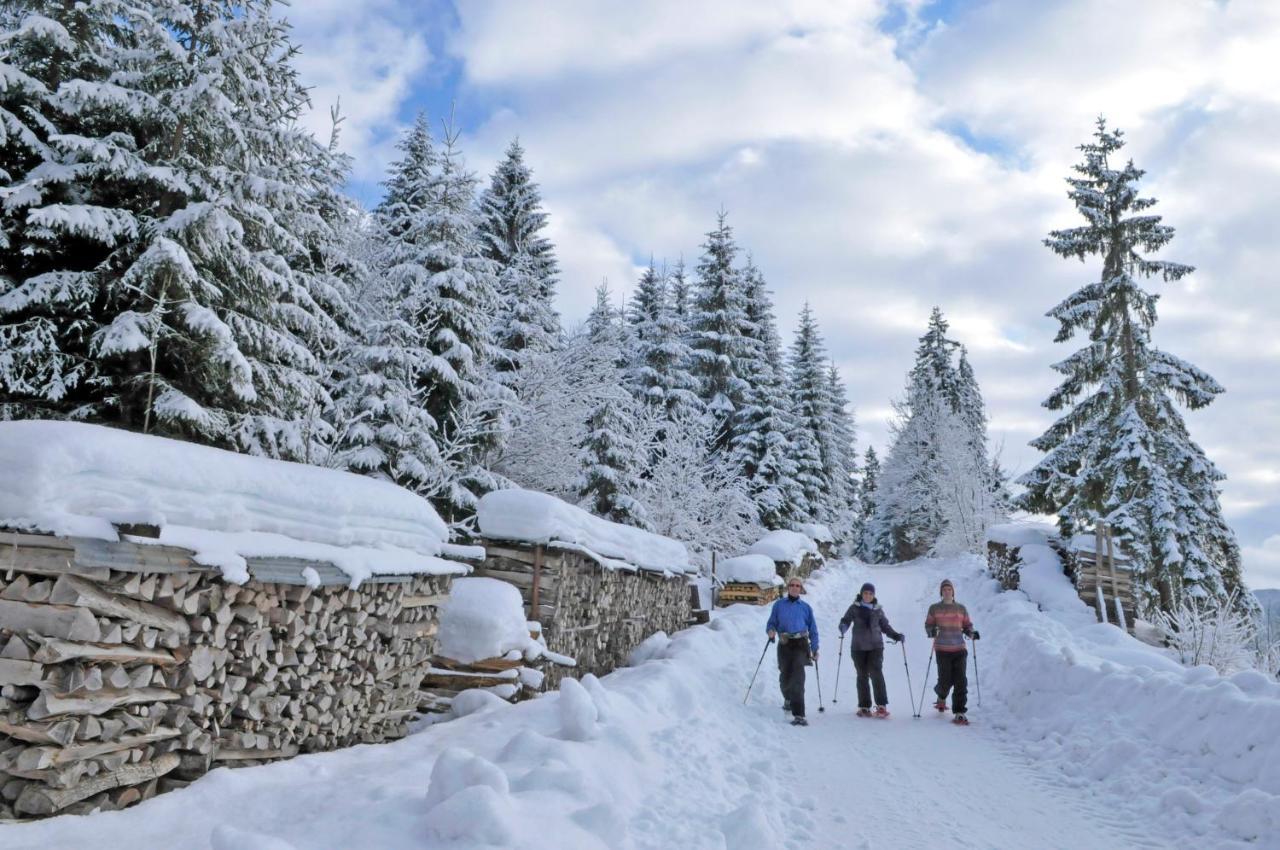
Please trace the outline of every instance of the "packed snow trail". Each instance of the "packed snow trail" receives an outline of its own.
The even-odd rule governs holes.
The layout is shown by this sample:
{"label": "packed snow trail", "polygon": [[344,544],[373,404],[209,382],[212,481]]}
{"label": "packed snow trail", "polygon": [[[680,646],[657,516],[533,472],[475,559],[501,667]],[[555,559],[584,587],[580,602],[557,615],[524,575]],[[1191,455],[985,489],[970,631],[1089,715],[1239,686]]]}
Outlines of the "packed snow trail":
{"label": "packed snow trail", "polygon": [[[662,741],[662,756],[679,769],[646,804],[633,829],[638,845],[657,847],[678,828],[680,848],[814,848],[818,847],[1097,848],[1151,847],[1113,822],[1094,803],[1029,762],[1003,751],[998,733],[984,726],[971,661],[969,675],[970,727],[957,727],[932,707],[936,669],[924,685],[930,645],[922,627],[928,605],[938,600],[937,585],[947,573],[933,564],[832,569],[811,584],[807,599],[814,608],[821,639],[820,666],[825,712],[819,712],[818,681],[811,666],[806,677],[807,728],[792,727],[781,707],[774,650],[771,646],[749,699],[749,716],[731,724],[714,716],[672,730],[672,739]],[[856,679],[846,639],[839,694],[835,693],[840,644],[836,624],[867,579],[873,583],[893,627],[904,633],[917,705],[924,686],[926,706],[921,718],[913,720],[901,648],[886,641],[884,669],[892,717],[857,718]],[[714,772],[732,776],[726,757],[736,760],[741,783],[736,810],[716,823],[705,815],[718,807],[703,798],[709,761],[720,760]],[[745,634],[723,686],[744,690],[765,642],[762,613],[759,631]],[[959,601],[964,602],[964,578],[956,576]],[[988,633],[980,640],[994,645],[1000,637]]]}
{"label": "packed snow trail", "polygon": [[[1023,592],[1001,593],[975,557],[880,568],[845,562],[822,569],[808,585],[822,635],[821,672],[827,711],[819,714],[816,676],[807,676],[810,727],[791,727],[780,708],[774,653],[767,654],[748,704],[742,697],[765,643],[767,609],[737,606],[717,612],[710,626],[650,637],[633,655],[631,663],[603,679],[565,680],[559,692],[514,707],[478,690],[456,700],[457,717],[390,744],[358,747],[239,770],[217,769],[190,785],[123,811],[0,826],[0,846],[7,850],[92,847],[102,850],[416,850],[434,848],[816,850],[828,848],[990,848],[1280,847],[1280,686],[1255,673],[1222,678],[1205,669],[1186,669],[1113,627],[1095,623],[1055,564],[1023,566]],[[846,657],[836,703],[837,621],[865,579],[873,582],[895,628],[905,633],[917,699],[929,654],[922,621],[944,574],[951,578],[984,637],[979,644],[985,706],[971,686],[971,727],[956,727],[929,709],[913,720],[898,646],[887,646],[885,668],[892,719],[857,719],[853,670]]]}

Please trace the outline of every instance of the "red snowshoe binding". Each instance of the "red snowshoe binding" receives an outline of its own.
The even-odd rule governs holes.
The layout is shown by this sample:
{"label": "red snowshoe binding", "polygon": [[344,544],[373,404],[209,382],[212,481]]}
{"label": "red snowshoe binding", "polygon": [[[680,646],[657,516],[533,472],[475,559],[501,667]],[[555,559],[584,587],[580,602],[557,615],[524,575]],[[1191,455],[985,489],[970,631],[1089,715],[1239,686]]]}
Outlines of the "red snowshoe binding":
{"label": "red snowshoe binding", "polygon": [[958,714],[953,717],[952,723],[956,725],[969,725],[969,722],[965,714]]}
{"label": "red snowshoe binding", "polygon": [[940,700],[934,704],[934,708],[939,712],[945,712],[947,709],[946,701]]}
{"label": "red snowshoe binding", "polygon": [[887,707],[883,706],[877,706],[873,715],[878,718],[887,718],[890,716],[890,712],[888,711]]}
{"label": "red snowshoe binding", "polygon": [[873,715],[870,709],[866,708],[859,708],[856,713],[856,717],[872,717]]}

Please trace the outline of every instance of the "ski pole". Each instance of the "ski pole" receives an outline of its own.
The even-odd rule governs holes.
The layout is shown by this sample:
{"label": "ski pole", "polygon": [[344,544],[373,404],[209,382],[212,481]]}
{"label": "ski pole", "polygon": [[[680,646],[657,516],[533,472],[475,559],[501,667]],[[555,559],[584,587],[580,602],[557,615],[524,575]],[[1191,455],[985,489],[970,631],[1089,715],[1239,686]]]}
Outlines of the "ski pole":
{"label": "ski pole", "polygon": [[980,676],[976,646],[977,637],[975,636],[970,639],[973,647],[973,657],[975,672],[975,681],[977,692],[977,705],[981,708],[981,697]]}
{"label": "ski pole", "polygon": [[821,713],[825,711],[825,706],[824,708],[821,688],[820,667],[818,660],[814,658],[815,673],[819,698],[819,706],[818,711]]}
{"label": "ski pole", "polygon": [[833,697],[833,705],[838,703],[838,697],[840,674],[843,656],[843,647],[844,635],[841,634],[839,643],[837,669],[837,675]]}
{"label": "ski pole", "polygon": [[914,716],[920,718],[924,705],[924,696],[927,685],[930,670],[934,653],[934,647],[931,643],[931,648],[924,681],[921,694],[918,711]]}
{"label": "ski pole", "polygon": [[912,703],[913,717],[917,716],[915,709],[915,701],[913,689],[910,678],[909,667],[907,659],[907,655],[905,649],[905,641],[899,641],[901,646],[904,660],[904,667],[906,670],[906,674],[908,681],[908,685],[909,697]]}
{"label": "ski pole", "polygon": [[745,705],[755,681],[769,646],[774,642],[774,638],[770,637],[767,642],[748,687],[743,703]]}

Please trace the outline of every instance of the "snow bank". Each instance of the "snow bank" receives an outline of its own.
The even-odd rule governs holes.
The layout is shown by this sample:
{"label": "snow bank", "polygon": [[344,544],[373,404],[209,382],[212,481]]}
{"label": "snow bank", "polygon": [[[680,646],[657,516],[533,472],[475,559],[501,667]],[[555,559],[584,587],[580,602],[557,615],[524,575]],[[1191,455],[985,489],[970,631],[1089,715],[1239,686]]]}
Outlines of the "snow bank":
{"label": "snow bank", "polygon": [[805,523],[795,526],[797,531],[807,536],[819,544],[834,543],[834,536],[828,527],[822,524],[816,523]]}
{"label": "snow bank", "polygon": [[439,557],[449,548],[447,527],[427,500],[387,482],[329,469],[244,455],[204,446],[83,423],[26,421],[0,423],[0,469],[4,470],[5,487],[0,492],[0,526],[71,536],[118,540],[112,522],[160,525],[160,543],[192,549],[198,563],[221,568],[228,579],[240,583],[248,579],[245,557],[287,556],[334,563],[351,577],[353,586],[374,574],[465,573],[466,566]]}
{"label": "snow bank", "polygon": [[777,530],[768,533],[747,549],[749,554],[758,554],[766,556],[776,562],[799,565],[807,554],[815,556],[819,555],[817,544],[808,536],[797,531]]}
{"label": "snow bank", "polygon": [[683,543],[669,538],[602,519],[550,495],[529,490],[509,489],[486,494],[479,502],[477,517],[479,531],[485,538],[540,544],[583,552],[608,568],[683,573],[697,572]]}
{"label": "snow bank", "polygon": [[444,604],[440,613],[439,654],[464,663],[503,656],[512,651],[523,653],[537,644],[530,636],[521,594],[514,586],[499,580],[488,578],[461,578],[452,582],[449,598]]}
{"label": "snow bank", "polygon": [[781,585],[784,581],[777,575],[775,561],[764,554],[747,554],[723,560],[717,564],[717,578],[725,582],[752,583],[763,585]]}
{"label": "snow bank", "polygon": [[1080,600],[1048,546],[1033,542],[1034,531],[1024,528],[1017,534],[997,532],[1020,542],[1023,556],[1020,591],[1002,592],[974,557],[959,588],[984,639],[978,648],[985,691],[997,699],[983,711],[1035,761],[1054,763],[1073,783],[1097,793],[1148,801],[1150,817],[1168,821],[1192,838],[1212,833],[1277,847],[1280,833],[1280,685],[1252,671],[1224,678],[1208,667],[1184,668],[1164,649],[1148,646],[1115,626],[1096,622],[1093,610]]}

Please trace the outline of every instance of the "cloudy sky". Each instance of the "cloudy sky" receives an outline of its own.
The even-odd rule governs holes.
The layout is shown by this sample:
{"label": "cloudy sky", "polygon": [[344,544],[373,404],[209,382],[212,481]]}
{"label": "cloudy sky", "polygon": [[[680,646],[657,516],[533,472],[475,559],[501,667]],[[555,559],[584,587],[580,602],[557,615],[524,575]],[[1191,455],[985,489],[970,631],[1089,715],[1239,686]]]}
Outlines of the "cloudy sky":
{"label": "cloudy sky", "polygon": [[397,135],[423,108],[438,122],[452,114],[471,167],[484,174],[518,135],[543,190],[563,269],[559,307],[569,323],[585,316],[593,289],[604,277],[622,296],[650,256],[693,261],[721,206],[774,289],[780,321],[789,332],[805,300],[813,304],[858,412],[862,442],[884,448],[887,421],[931,306],[941,305],[971,357],[990,406],[992,435],[1015,474],[1030,468],[1038,454],[1025,444],[1051,421],[1039,404],[1056,383],[1048,366],[1074,349],[1051,343],[1056,327],[1043,313],[1099,269],[1057,258],[1040,243],[1048,229],[1078,224],[1062,183],[1099,113],[1128,134],[1130,155],[1148,172],[1144,187],[1178,235],[1164,256],[1199,268],[1180,284],[1152,284],[1162,295],[1156,344],[1207,369],[1229,390],[1208,410],[1189,415],[1191,431],[1225,472],[1224,506],[1243,543],[1251,585],[1280,587],[1280,295],[1274,279],[1280,264],[1280,60],[1280,4],[1272,0],[842,0],[565,0],[462,2],[363,0],[296,0],[289,12],[315,102],[314,127],[327,134],[328,106],[339,99],[345,115],[343,146],[358,159],[352,193],[372,204]]}

